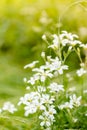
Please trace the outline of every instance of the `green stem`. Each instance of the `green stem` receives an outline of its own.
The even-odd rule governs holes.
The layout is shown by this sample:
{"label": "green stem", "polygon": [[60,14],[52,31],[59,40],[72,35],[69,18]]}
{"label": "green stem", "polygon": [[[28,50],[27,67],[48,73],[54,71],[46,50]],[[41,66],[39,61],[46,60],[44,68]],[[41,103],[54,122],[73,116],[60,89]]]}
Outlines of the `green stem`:
{"label": "green stem", "polygon": [[80,53],[79,54],[75,48],[74,46],[73,48],[77,55],[81,63],[82,63],[82,61]]}
{"label": "green stem", "polygon": [[[87,3],[87,1],[85,0],[78,0],[80,1],[76,1],[68,5],[64,10],[64,11],[60,16],[58,21],[60,21],[57,23],[61,24],[61,22],[64,16],[69,9],[74,6],[80,3],[85,2]],[[58,31],[59,33],[60,31],[60,27]]]}

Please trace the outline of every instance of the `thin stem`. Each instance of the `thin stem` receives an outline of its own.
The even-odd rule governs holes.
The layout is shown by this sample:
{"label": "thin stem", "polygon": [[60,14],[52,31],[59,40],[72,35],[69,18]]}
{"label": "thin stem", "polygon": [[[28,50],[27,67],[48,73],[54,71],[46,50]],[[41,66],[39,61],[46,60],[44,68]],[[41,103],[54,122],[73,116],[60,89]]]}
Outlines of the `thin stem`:
{"label": "thin stem", "polygon": [[[79,4],[79,3],[86,2],[87,4],[87,1],[83,0],[79,0],[79,1],[74,2],[70,4],[66,7],[64,11],[60,16],[58,20],[59,25],[60,25],[64,16],[69,9],[75,5]],[[60,29],[61,25],[58,29],[58,34],[60,31]],[[80,5],[80,6],[81,6],[82,5]]]}
{"label": "thin stem", "polygon": [[18,117],[13,116],[15,117],[13,117],[0,115],[0,118],[6,119],[11,120],[9,119],[21,122],[27,124],[29,123],[29,121],[25,119]]}
{"label": "thin stem", "polygon": [[79,54],[75,48],[74,46],[73,48],[77,55],[81,63],[82,63],[82,58],[81,60],[80,52]]}

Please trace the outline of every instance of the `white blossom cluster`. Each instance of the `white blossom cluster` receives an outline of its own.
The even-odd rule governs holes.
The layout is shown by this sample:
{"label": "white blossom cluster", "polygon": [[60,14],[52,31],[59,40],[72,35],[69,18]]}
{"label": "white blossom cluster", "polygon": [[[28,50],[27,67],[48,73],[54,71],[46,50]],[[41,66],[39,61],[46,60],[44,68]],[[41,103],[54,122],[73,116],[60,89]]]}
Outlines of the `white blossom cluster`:
{"label": "white blossom cluster", "polygon": [[61,109],[62,111],[62,109],[67,108],[72,109],[72,108],[80,106],[80,104],[81,96],[77,98],[75,94],[74,94],[70,96],[70,101],[69,102],[65,102],[64,104],[58,106],[60,110]]}
{"label": "white blossom cluster", "polygon": [[7,111],[12,114],[16,111],[17,111],[17,109],[14,105],[13,103],[12,105],[12,103],[8,101],[9,102],[6,102],[4,103],[2,108],[0,109],[0,113],[4,111]]}
{"label": "white blossom cluster", "polygon": [[[59,35],[54,34],[52,35],[53,41],[52,39],[52,44],[48,46],[48,49],[52,48],[55,53],[56,51],[56,56],[46,56],[45,52],[43,52],[41,53],[41,57],[44,59],[45,63],[39,67],[36,67],[39,61],[34,61],[31,63],[24,66],[24,69],[29,68],[31,68],[33,73],[33,74],[29,79],[25,78],[24,79],[24,83],[25,81],[28,85],[25,89],[29,91],[22,97],[21,97],[18,103],[18,106],[23,105],[24,107],[24,114],[25,116],[29,116],[30,114],[39,113],[38,119],[40,120],[40,125],[42,129],[47,130],[51,130],[51,128],[55,121],[56,121],[55,116],[56,115],[58,114],[58,109],[62,111],[64,109],[72,109],[80,106],[81,104],[81,96],[77,97],[76,94],[69,95],[68,99],[66,101],[66,99],[60,103],[58,103],[59,97],[60,96],[62,97],[66,92],[66,90],[64,84],[54,79],[57,79],[64,74],[64,71],[66,71],[69,69],[68,65],[65,64],[65,61],[68,56],[73,49],[77,54],[79,58],[81,58],[80,55],[79,49],[80,47],[87,48],[87,45],[82,44],[78,39],[78,36],[74,34],[69,33],[65,31],[61,31],[63,32]],[[0,111],[1,112],[5,110],[7,110],[12,113],[13,113],[18,110],[14,107],[14,105],[9,102],[6,102],[3,107]],[[76,71],[77,76],[81,77],[83,75],[87,72],[85,68],[85,66],[81,61],[81,68]],[[68,48],[66,53],[64,56],[62,50],[66,45]],[[46,35],[43,35],[42,37],[46,42],[47,38]],[[66,76],[70,79],[69,82],[71,81],[71,80],[69,75]],[[71,91],[73,90],[68,90]]]}
{"label": "white blossom cluster", "polygon": [[81,45],[81,43],[78,39],[77,41],[78,36],[75,34],[69,33],[65,31],[62,31],[62,35],[61,33],[59,36],[55,34],[51,35],[53,36],[53,44],[48,46],[48,48],[51,48],[55,50],[59,48],[60,44],[62,46],[66,46],[67,45],[71,46],[71,48],[76,45]]}
{"label": "white blossom cluster", "polygon": [[[39,117],[38,117],[40,121],[40,126],[45,130],[51,130],[51,127],[56,120],[55,119],[55,115],[58,114],[57,111],[57,109],[61,109],[59,110],[66,109],[72,109],[80,106],[81,104],[81,96],[77,97],[76,94],[73,94],[68,97],[69,101],[65,101],[64,103],[57,104],[58,96],[60,95],[62,96],[65,92],[66,91],[63,84],[54,81],[53,79],[58,78],[59,76],[64,74],[64,71],[69,69],[68,65],[65,64],[65,59],[66,59],[68,55],[67,54],[73,50],[77,51],[76,52],[79,57],[79,53],[78,48],[82,47],[84,48],[85,46],[78,40],[78,36],[74,34],[69,33],[65,31],[62,31],[62,35],[61,33],[59,36],[55,34],[52,35],[53,39],[52,44],[47,47],[50,48],[55,52],[56,56],[54,57],[50,56],[46,56],[45,52],[43,52],[42,51],[41,56],[45,62],[46,63],[38,68],[34,66],[40,61],[34,61],[24,67],[25,69],[29,67],[30,68],[32,68],[33,75],[28,79],[25,78],[24,80],[28,85],[27,90],[29,90],[28,94],[27,92],[22,98],[21,96],[19,103],[18,101],[18,105],[19,105],[23,104],[24,106],[25,114],[23,115],[28,116],[31,114],[33,114],[40,111]],[[82,65],[83,63],[81,62],[81,68],[75,72],[79,76],[81,76],[86,73],[86,71],[84,65]],[[66,45],[68,48],[66,56],[63,59],[62,56],[62,50]],[[47,38],[46,35],[43,35],[42,37],[46,42]],[[71,81],[70,79],[69,81]]]}

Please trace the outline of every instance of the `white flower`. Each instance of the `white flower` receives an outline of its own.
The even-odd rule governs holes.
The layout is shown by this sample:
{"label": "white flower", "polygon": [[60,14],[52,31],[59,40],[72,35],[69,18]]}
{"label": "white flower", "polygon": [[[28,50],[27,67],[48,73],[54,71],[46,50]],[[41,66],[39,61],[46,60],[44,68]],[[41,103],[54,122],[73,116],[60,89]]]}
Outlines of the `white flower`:
{"label": "white flower", "polygon": [[48,118],[48,117],[44,115],[41,115],[40,114],[39,119],[43,121],[40,123],[40,126],[44,126],[48,127],[51,126],[51,122]]}
{"label": "white flower", "polygon": [[31,96],[29,94],[25,94],[24,97],[21,97],[19,103],[18,101],[18,105],[25,104],[27,104],[29,98],[30,101],[29,97]]}
{"label": "white flower", "polygon": [[6,110],[13,114],[16,110],[17,112],[17,110],[14,105],[15,104],[13,104],[9,102],[5,102],[2,109],[4,112]]}
{"label": "white flower", "polygon": [[44,60],[45,56],[45,52],[42,52],[41,55],[41,56]]}
{"label": "white flower", "polygon": [[31,83],[29,84],[34,85],[36,82],[37,81],[41,78],[40,77],[37,73],[35,74],[31,77],[30,78],[27,82],[27,83]]}
{"label": "white flower", "polygon": [[36,68],[32,70],[36,72],[37,72],[37,76],[41,76],[39,77],[42,82],[44,82],[48,76],[49,77],[52,78],[53,76],[53,74],[48,70],[45,71],[44,68],[44,66],[39,67],[41,68]]}
{"label": "white flower", "polygon": [[85,67],[85,64],[84,63],[80,63],[80,65],[81,67]]}
{"label": "white flower", "polygon": [[72,106],[76,106],[76,107],[80,106],[81,102],[80,104],[81,96],[77,98],[75,94],[74,93],[71,97],[70,95],[70,103],[74,105]]}
{"label": "white flower", "polygon": [[53,44],[49,46],[47,47],[49,48],[53,48],[51,49],[57,50],[58,49],[59,39],[57,35],[55,34],[53,35],[52,35],[54,39],[53,40]]}
{"label": "white flower", "polygon": [[65,45],[69,43],[69,40],[67,39],[63,39],[62,41],[62,45],[65,46],[67,46]]}
{"label": "white flower", "polygon": [[31,105],[28,105],[24,107],[25,113],[24,115],[27,116],[30,114],[32,114],[36,112],[37,110],[37,109],[34,104],[29,104]]}
{"label": "white flower", "polygon": [[80,104],[81,96],[77,98],[75,94],[74,93],[71,97],[70,95],[70,101],[69,102],[65,102],[65,103],[58,106],[58,108],[62,110],[62,109],[67,108],[72,109],[75,105],[76,107],[80,106]]}
{"label": "white flower", "polygon": [[24,104],[27,105],[29,104],[30,106],[30,103],[34,103],[37,99],[38,101],[40,97],[40,94],[37,92],[32,92],[28,94],[23,95],[25,96],[23,97],[21,97],[19,103],[18,101],[18,105]]}
{"label": "white flower", "polygon": [[70,43],[70,45],[74,46],[78,44],[80,45],[82,43],[80,41],[76,40],[68,42]]}
{"label": "white flower", "polygon": [[74,39],[78,38],[78,36],[74,34],[66,32],[67,31],[62,31],[62,34],[59,35],[59,39],[60,39],[62,45],[65,46],[68,44],[72,46],[74,46],[78,44],[81,45],[81,42],[77,40]]}
{"label": "white flower", "polygon": [[62,62],[57,58],[59,57],[55,57],[55,59],[50,58],[50,64],[48,64],[48,67],[50,71],[55,71],[53,72],[57,71],[59,74],[63,74],[63,70],[67,70],[68,68],[68,66],[66,65],[62,65]]}
{"label": "white flower", "polygon": [[32,68],[40,61],[33,61],[33,62],[24,66],[24,69],[28,68]]}
{"label": "white flower", "polygon": [[81,44],[80,47],[83,47],[86,51],[87,49],[87,44]]}
{"label": "white flower", "polygon": [[27,78],[25,78],[22,80],[26,83],[27,82]]}
{"label": "white flower", "polygon": [[49,104],[48,109],[49,110],[45,110],[44,113],[50,120],[52,122],[54,122],[54,114],[56,114],[56,110],[53,108],[56,107],[52,105],[50,106]]}
{"label": "white flower", "polygon": [[30,90],[30,86],[28,86],[27,85],[26,90]]}
{"label": "white flower", "polygon": [[69,81],[72,81],[73,79],[72,74],[71,76],[68,72],[66,75],[66,76]]}
{"label": "white flower", "polygon": [[49,110],[45,110],[42,114],[42,115],[39,116],[39,119],[42,120],[40,124],[42,126],[46,126],[48,128],[52,125],[55,120],[54,119],[54,114],[56,114],[56,110],[55,110],[53,105],[50,106],[49,104],[48,109]]}
{"label": "white flower", "polygon": [[59,74],[63,74],[63,70],[68,70],[68,66],[66,65],[62,65],[59,70],[58,69]]}
{"label": "white flower", "polygon": [[84,115],[87,116],[87,113]]}
{"label": "white flower", "polygon": [[29,83],[32,85],[36,84],[35,83],[35,81],[34,77],[30,77],[30,79],[26,82]]}
{"label": "white flower", "polygon": [[0,107],[0,112],[1,114],[2,110]]}
{"label": "white flower", "polygon": [[76,90],[76,87],[72,87],[67,90],[71,92],[72,92]]}
{"label": "white flower", "polygon": [[62,31],[62,34],[60,34],[60,39],[66,38],[72,41],[73,40],[76,38],[77,38],[79,37],[75,34],[69,33],[66,31]]}
{"label": "white flower", "polygon": [[42,86],[37,86],[37,90],[40,94],[41,93],[46,91],[46,88]]}
{"label": "white flower", "polygon": [[50,89],[50,92],[55,92],[64,91],[63,85],[58,85],[58,84],[54,82],[52,83],[47,87]]}
{"label": "white flower", "polygon": [[40,101],[36,101],[35,104],[36,109],[39,110],[45,110],[46,108],[41,101],[39,102]]}
{"label": "white flower", "polygon": [[75,123],[79,120],[77,118],[73,118],[73,120]]}
{"label": "white flower", "polygon": [[46,35],[44,33],[42,36],[43,41],[44,40],[46,40]]}
{"label": "white flower", "polygon": [[59,40],[59,39],[57,35],[55,34],[52,35],[54,39],[53,40],[53,44],[57,44],[58,46]]}
{"label": "white flower", "polygon": [[32,92],[28,94],[23,95],[25,96],[23,97],[21,97],[19,102],[18,105],[24,104],[26,106],[24,108],[25,112],[25,116],[29,116],[27,115],[32,114],[34,113],[39,109],[40,110],[44,110],[45,108],[45,106],[41,103],[43,102],[40,102],[41,97],[39,93],[37,92]]}
{"label": "white flower", "polygon": [[58,108],[62,110],[62,109],[67,108],[72,109],[73,108],[73,104],[69,102],[65,102],[65,103],[58,106]]}
{"label": "white flower", "polygon": [[87,93],[87,89],[82,92],[85,94]]}
{"label": "white flower", "polygon": [[54,97],[50,97],[50,95],[48,94],[42,94],[41,101],[43,104],[52,104],[54,101],[55,100]]}
{"label": "white flower", "polygon": [[86,73],[87,71],[85,69],[81,68],[80,69],[76,71],[76,72],[79,77]]}

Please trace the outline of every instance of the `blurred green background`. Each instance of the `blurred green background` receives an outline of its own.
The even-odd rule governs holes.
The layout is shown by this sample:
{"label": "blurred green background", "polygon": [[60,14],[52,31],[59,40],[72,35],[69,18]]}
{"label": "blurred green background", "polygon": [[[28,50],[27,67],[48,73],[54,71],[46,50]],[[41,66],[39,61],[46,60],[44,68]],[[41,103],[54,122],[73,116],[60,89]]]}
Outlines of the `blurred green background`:
{"label": "blurred green background", "polygon": [[[25,86],[23,82],[23,78],[30,75],[26,72],[28,71],[23,69],[23,66],[33,61],[33,60],[37,60],[40,59],[40,52],[46,50],[47,45],[41,38],[43,34],[50,36],[50,34],[57,33],[58,33],[59,28],[61,30],[66,30],[70,32],[75,33],[79,36],[81,41],[85,43],[87,42],[87,2],[82,0],[1,0],[0,3],[0,107],[6,100],[10,100],[16,103],[19,98],[26,90],[25,91]],[[76,63],[75,62],[71,64],[71,68],[74,68],[75,66],[78,61],[78,59],[76,59]],[[60,22],[59,24],[59,20],[60,18]]]}

